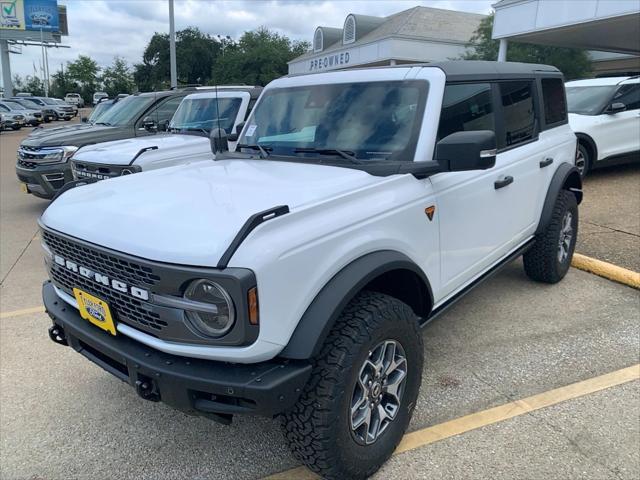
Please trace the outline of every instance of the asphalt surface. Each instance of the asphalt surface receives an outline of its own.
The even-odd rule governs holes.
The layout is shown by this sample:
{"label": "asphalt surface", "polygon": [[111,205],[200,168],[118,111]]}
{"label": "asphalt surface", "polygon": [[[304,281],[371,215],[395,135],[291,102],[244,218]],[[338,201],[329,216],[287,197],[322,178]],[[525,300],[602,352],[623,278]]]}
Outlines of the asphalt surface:
{"label": "asphalt surface", "polygon": [[[160,404],[145,402],[129,387],[69,349],[54,344],[47,338],[48,317],[41,312],[0,319],[0,478],[5,479],[253,479],[298,466],[288,451],[275,421],[256,417],[239,417],[228,428],[202,418],[191,418]],[[554,286],[531,283],[524,275],[520,261],[516,261],[425,329],[425,364],[422,387],[410,431],[640,363],[640,292],[572,268],[563,282]],[[380,480],[416,478],[489,479],[640,479],[640,382],[634,381],[394,456],[375,477]],[[41,305],[40,286],[45,276],[35,221],[48,203],[20,193],[14,171],[15,150],[24,133],[0,134],[0,309],[4,313]],[[632,269],[637,259],[639,169],[619,167],[590,176],[585,188],[579,251]],[[620,249],[620,229],[634,234],[629,249]],[[596,233],[593,224],[616,233]]]}

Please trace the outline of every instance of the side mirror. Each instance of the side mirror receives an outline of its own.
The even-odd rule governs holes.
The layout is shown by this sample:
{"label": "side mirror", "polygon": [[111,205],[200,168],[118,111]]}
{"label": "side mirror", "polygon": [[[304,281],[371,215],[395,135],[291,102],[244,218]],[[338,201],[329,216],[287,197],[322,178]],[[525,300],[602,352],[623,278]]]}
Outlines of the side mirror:
{"label": "side mirror", "polygon": [[231,133],[228,137],[228,141],[234,142],[238,140],[240,134],[245,124],[245,122],[241,122],[236,126],[235,130],[236,131]]}
{"label": "side mirror", "polygon": [[81,121],[82,123],[86,123],[88,122],[88,118],[83,116],[82,118],[81,116]]}
{"label": "side mirror", "polygon": [[491,168],[495,165],[496,153],[496,141],[495,132],[488,130],[483,130],[479,131],[460,131],[451,134],[439,141],[436,145],[435,159],[440,164],[443,171],[458,171],[485,170]]}
{"label": "side mirror", "polygon": [[145,130],[150,131],[156,131],[157,129],[156,123],[153,119],[152,117],[148,116],[144,118],[142,122],[142,126]]}
{"label": "side mirror", "polygon": [[158,128],[159,131],[167,131],[169,128],[169,120],[163,120],[163,121],[159,123]]}
{"label": "side mirror", "polygon": [[226,132],[224,129],[216,128],[211,130],[209,137],[210,141],[211,149],[214,154],[222,153],[223,152],[228,151],[228,137]]}
{"label": "side mirror", "polygon": [[626,108],[627,108],[625,104],[621,102],[613,102],[607,109],[605,113],[610,114],[614,114],[619,113],[626,110]]}

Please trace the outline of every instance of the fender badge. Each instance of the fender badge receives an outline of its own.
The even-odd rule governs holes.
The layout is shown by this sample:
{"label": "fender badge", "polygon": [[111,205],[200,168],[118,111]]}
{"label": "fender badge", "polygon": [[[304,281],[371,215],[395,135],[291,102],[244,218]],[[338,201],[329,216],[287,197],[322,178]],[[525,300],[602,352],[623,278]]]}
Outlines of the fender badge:
{"label": "fender badge", "polygon": [[426,208],[425,207],[425,212],[430,222],[432,220],[434,216],[436,207],[434,206],[430,206]]}

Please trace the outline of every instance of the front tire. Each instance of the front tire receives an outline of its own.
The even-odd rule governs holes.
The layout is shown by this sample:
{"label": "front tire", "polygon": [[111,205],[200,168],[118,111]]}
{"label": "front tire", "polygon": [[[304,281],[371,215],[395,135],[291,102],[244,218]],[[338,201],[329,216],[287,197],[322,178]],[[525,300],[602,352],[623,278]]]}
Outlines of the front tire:
{"label": "front tire", "polygon": [[283,432],[295,457],[313,471],[327,479],[364,479],[373,474],[391,455],[400,441],[409,423],[421,384],[423,360],[423,345],[417,317],[408,305],[392,297],[377,292],[363,292],[350,302],[332,329],[316,359],[312,375],[296,405],[282,416]]}
{"label": "front tire", "polygon": [[575,248],[578,230],[578,207],[575,195],[569,191],[563,189],[557,197],[550,223],[544,229],[537,237],[532,248],[523,255],[525,271],[528,277],[536,281],[553,284],[563,279],[569,269]]}

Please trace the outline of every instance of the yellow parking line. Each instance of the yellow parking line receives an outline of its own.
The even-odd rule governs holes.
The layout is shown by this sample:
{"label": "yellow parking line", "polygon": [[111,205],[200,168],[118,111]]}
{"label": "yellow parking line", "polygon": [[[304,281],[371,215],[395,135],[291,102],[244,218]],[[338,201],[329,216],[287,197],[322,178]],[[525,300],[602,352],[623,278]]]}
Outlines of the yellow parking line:
{"label": "yellow parking line", "polygon": [[18,310],[6,312],[1,312],[0,317],[1,319],[19,316],[34,313],[38,313],[46,311],[43,306],[38,306],[40,307],[36,307]]}
{"label": "yellow parking line", "polygon": [[599,260],[576,253],[574,253],[572,264],[573,267],[583,270],[608,279],[631,287],[636,289],[640,289],[640,273],[636,272]]}
{"label": "yellow parking line", "polygon": [[[406,434],[393,455],[416,449],[444,439],[525,414],[569,400],[577,398],[635,380],[640,379],[640,363],[632,366],[593,378],[582,381],[499,406]],[[319,478],[304,467],[299,467],[267,477],[263,480],[315,480]]]}

